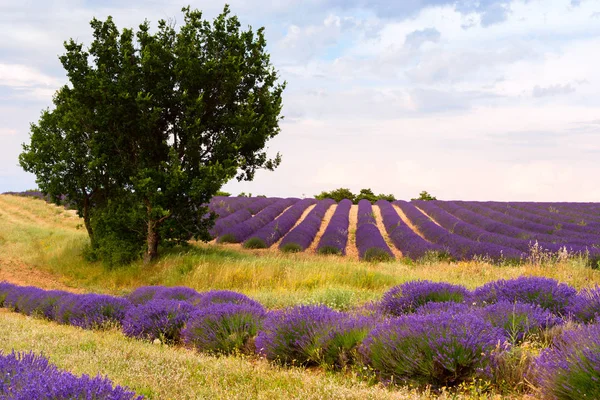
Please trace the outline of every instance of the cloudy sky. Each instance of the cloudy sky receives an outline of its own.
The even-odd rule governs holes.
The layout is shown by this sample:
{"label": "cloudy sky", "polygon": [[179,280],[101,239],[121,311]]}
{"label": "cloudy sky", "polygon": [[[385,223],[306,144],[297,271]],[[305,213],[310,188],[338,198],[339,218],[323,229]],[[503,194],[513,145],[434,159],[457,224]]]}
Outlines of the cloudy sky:
{"label": "cloudy sky", "polygon": [[[224,190],[274,196],[310,196],[322,191],[345,186],[355,191],[368,187],[377,193],[391,193],[406,200],[424,189],[442,199],[578,201],[600,201],[600,0],[471,0],[461,1],[439,0],[281,0],[270,2],[254,0],[229,0],[230,7],[244,25],[265,26],[271,61],[287,84],[280,135],[269,143],[270,151],[283,153],[283,164],[274,172],[259,172],[252,183],[228,182]],[[60,1],[0,0],[0,192],[35,188],[35,177],[20,170],[17,159],[22,143],[29,140],[29,124],[38,120],[41,110],[51,106],[52,93],[67,81],[57,56],[63,53],[62,42],[70,37],[87,44],[91,39],[90,19],[112,15],[120,28],[137,26],[145,17],[155,25],[160,18],[182,21],[181,7],[186,4],[172,1],[128,1],[66,0]],[[191,1],[191,6],[202,10],[211,20],[224,6],[217,1]]]}

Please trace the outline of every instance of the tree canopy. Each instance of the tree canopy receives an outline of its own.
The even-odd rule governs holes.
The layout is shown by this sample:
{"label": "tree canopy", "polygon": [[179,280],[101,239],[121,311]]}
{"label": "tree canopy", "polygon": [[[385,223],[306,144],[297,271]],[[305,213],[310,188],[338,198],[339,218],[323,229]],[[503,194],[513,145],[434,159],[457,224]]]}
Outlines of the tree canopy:
{"label": "tree canopy", "polygon": [[320,194],[314,196],[317,199],[323,199],[330,198],[338,202],[344,199],[350,200],[356,205],[360,200],[364,199],[368,200],[372,203],[374,203],[378,200],[382,199],[383,200],[394,201],[396,197],[392,194],[387,195],[383,194],[375,195],[373,191],[369,188],[363,189],[360,190],[359,194],[354,194],[350,189],[346,188],[339,188],[328,192],[323,190]]}
{"label": "tree canopy", "polygon": [[429,201],[436,200],[438,199],[434,196],[433,196],[426,191],[421,191],[418,198],[413,198],[410,200],[418,200]]}
{"label": "tree canopy", "polygon": [[252,180],[258,169],[274,170],[282,162],[279,153],[270,159],[266,151],[267,141],[278,134],[285,82],[281,83],[266,51],[264,28],[242,30],[237,17],[231,15],[226,5],[223,12],[211,22],[203,19],[201,11],[184,8],[184,23],[178,30],[174,24],[161,20],[153,34],[148,21],[143,22],[137,31],[125,28],[120,32],[110,16],[104,21],[92,19],[93,41],[88,48],[72,39],[65,43],[66,53],[59,58],[70,82],[58,90],[53,99],[54,108],[44,110],[38,122],[31,125],[31,141],[23,146],[20,163],[25,170],[36,174],[38,187],[55,201],[66,198],[84,220],[93,252],[111,262],[128,261],[143,254],[146,262],[157,257],[159,243],[167,245],[195,239],[209,240],[208,230],[214,219],[205,205],[229,179]]}

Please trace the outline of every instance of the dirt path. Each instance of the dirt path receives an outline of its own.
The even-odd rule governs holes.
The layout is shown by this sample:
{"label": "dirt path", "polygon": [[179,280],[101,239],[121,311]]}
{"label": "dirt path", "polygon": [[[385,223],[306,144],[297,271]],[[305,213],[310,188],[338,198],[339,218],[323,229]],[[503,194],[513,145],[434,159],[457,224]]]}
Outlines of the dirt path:
{"label": "dirt path", "polygon": [[279,246],[284,237],[301,223],[314,208],[315,208],[316,204],[313,204],[308,207],[302,214],[291,229],[268,249],[274,251],[276,252],[279,251]]}
{"label": "dirt path", "polygon": [[358,205],[352,205],[350,211],[349,217],[348,240],[346,248],[346,256],[356,259],[359,259],[359,254],[358,250],[356,246],[356,234],[358,215]]}
{"label": "dirt path", "polygon": [[326,212],[323,219],[319,230],[315,236],[314,240],[310,245],[305,251],[307,253],[315,253],[318,244],[324,232],[329,224],[331,219],[337,208],[337,204],[333,204]]}
{"label": "dirt path", "polygon": [[42,289],[51,290],[62,290],[77,293],[81,293],[84,292],[80,289],[70,287],[62,283],[55,277],[49,273],[40,270],[33,266],[28,265],[21,261],[10,259],[0,259],[0,281],[6,281],[13,284],[24,286],[35,286]]}
{"label": "dirt path", "polygon": [[398,206],[394,204],[393,206],[396,211],[404,223],[418,235],[425,240],[427,240],[424,236],[419,230],[416,226],[414,226],[404,213]]}
{"label": "dirt path", "polygon": [[382,236],[388,245],[394,256],[397,260],[402,258],[402,253],[397,248],[389,237],[384,225],[383,220],[380,209],[377,205],[373,205],[373,211],[378,228]]}
{"label": "dirt path", "polygon": [[420,208],[415,206],[419,211],[429,218],[430,221],[443,228],[442,226],[429,215],[423,210]]}

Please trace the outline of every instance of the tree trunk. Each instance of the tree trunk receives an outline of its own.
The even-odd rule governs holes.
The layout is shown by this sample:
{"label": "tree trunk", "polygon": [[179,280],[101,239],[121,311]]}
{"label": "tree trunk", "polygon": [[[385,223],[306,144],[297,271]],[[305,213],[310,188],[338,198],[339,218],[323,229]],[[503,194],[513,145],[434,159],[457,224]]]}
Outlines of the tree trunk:
{"label": "tree trunk", "polygon": [[148,264],[157,258],[158,252],[159,237],[158,230],[158,225],[157,221],[153,220],[149,220],[147,223],[147,237],[146,241],[148,246],[144,255],[144,264]]}
{"label": "tree trunk", "polygon": [[88,235],[93,246],[93,232],[90,219],[90,204],[89,197],[85,195],[84,199],[83,210],[83,218],[85,227],[88,233]]}

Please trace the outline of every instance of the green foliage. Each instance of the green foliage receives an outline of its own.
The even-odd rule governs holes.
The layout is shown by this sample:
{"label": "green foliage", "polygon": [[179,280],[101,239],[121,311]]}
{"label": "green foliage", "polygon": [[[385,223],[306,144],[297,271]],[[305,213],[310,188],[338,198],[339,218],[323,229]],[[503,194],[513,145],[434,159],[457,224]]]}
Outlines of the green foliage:
{"label": "green foliage", "polygon": [[314,197],[319,200],[330,198],[338,202],[345,199],[348,199],[355,203],[355,196],[349,189],[345,188],[341,188],[328,192],[324,191]]}
{"label": "green foliage", "polygon": [[319,194],[314,197],[319,200],[330,198],[338,202],[344,199],[349,199],[356,205],[360,200],[365,199],[373,203],[381,199],[389,201],[396,201],[395,197],[392,193],[387,195],[383,194],[375,195],[370,188],[365,189],[361,189],[358,195],[356,195],[346,188],[340,188],[329,192],[323,191]]}
{"label": "green foliage", "polygon": [[288,243],[284,245],[281,247],[280,248],[281,251],[291,253],[301,252],[303,250],[301,246],[297,244],[292,242],[293,243]]}
{"label": "green foliage", "polygon": [[224,191],[220,191],[220,190],[215,193],[215,196],[230,197],[231,195],[232,194]]}
{"label": "green foliage", "polygon": [[329,254],[340,255],[341,253],[341,251],[337,248],[333,246],[323,246],[318,249],[318,253],[320,254],[331,255]]}
{"label": "green foliage", "polygon": [[422,200],[426,201],[437,200],[437,198],[431,195],[426,191],[421,191],[418,198],[414,198],[410,200]]}
{"label": "green foliage", "polygon": [[256,237],[252,237],[250,238],[244,242],[243,246],[244,248],[253,249],[260,249],[267,248],[267,246],[263,240],[259,238]]}
{"label": "green foliage", "polygon": [[[158,246],[183,243],[190,239],[210,240],[208,230],[215,220],[204,205],[217,194],[224,183],[235,177],[239,180],[252,180],[257,169],[274,170],[281,162],[280,154],[269,160],[265,151],[266,142],[278,134],[284,84],[280,84],[267,52],[263,28],[243,31],[237,17],[231,15],[226,5],[223,12],[211,22],[204,20],[200,11],[183,8],[184,22],[179,30],[162,19],[152,31],[146,20],[135,33],[133,29],[118,30],[110,16],[104,21],[92,19],[93,41],[89,47],[70,39],[65,45],[66,53],[59,58],[70,81],[54,95],[54,109],[43,111],[39,121],[31,126],[31,142],[23,146],[20,163],[25,170],[34,173],[41,190],[57,203],[63,195],[84,220],[93,247],[101,257],[109,257],[122,239],[124,244],[119,250],[135,258],[144,250],[144,260],[148,262],[157,256]],[[138,232],[143,232],[145,240],[136,247]],[[137,234],[122,233],[121,225]]]}
{"label": "green foliage", "polygon": [[225,234],[220,237],[219,237],[217,241],[220,243],[238,243],[237,239],[231,234]]}
{"label": "green foliage", "polygon": [[364,259],[365,261],[376,262],[381,262],[392,261],[393,257],[388,253],[384,250],[379,248],[370,248],[365,251]]}

